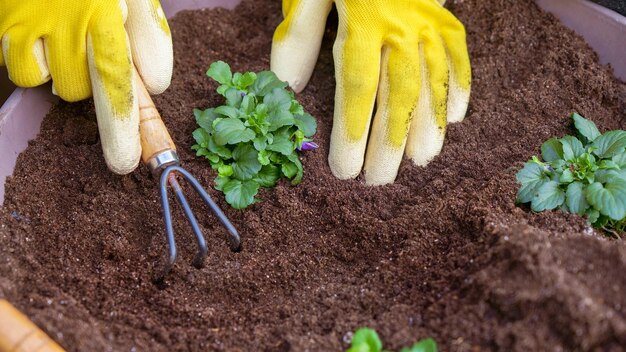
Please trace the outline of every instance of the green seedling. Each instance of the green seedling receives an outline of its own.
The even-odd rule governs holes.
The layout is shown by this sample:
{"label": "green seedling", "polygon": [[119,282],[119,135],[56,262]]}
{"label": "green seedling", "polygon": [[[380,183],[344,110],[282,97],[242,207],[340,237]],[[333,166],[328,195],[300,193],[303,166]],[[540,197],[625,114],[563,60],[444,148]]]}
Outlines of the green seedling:
{"label": "green seedling", "polygon": [[215,181],[215,187],[224,193],[227,202],[235,208],[241,209],[258,201],[256,196],[260,187],[273,188],[281,177],[289,179],[293,185],[299,184],[303,177],[303,167],[297,151],[314,149],[318,147],[310,138],[316,133],[316,121],[296,100],[292,91],[287,90],[287,83],[278,79],[272,71],[237,73],[232,73],[229,64],[219,61],[212,64],[207,72],[208,76],[221,84],[216,91],[225,98],[225,105],[204,110],[194,109],[194,114],[199,127],[193,133],[196,144],[192,146],[198,156],[205,157],[218,175]]}
{"label": "green seedling", "polygon": [[604,229],[610,234],[620,237],[626,227],[626,131],[619,130],[611,131],[601,134],[594,123],[575,113],[572,116],[579,137],[567,136],[560,138],[551,138],[541,145],[541,161],[538,156],[533,156],[516,175],[517,181],[522,184],[517,193],[517,203],[531,203],[531,209],[538,212],[558,208],[562,210],[586,216],[589,223],[595,227]]}
{"label": "green seedling", "polygon": [[[382,342],[375,330],[368,328],[359,328],[352,337],[351,346],[346,352],[384,352]],[[405,347],[400,350],[400,352],[437,352],[437,343],[431,338],[427,338],[419,341],[410,347]]]}

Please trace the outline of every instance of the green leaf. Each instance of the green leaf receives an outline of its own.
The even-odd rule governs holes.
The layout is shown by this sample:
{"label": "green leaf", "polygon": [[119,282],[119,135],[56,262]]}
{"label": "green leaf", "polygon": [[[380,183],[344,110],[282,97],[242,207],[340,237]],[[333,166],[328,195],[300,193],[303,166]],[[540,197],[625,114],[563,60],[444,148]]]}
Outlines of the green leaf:
{"label": "green leaf", "polygon": [[220,95],[225,96],[225,92],[232,87],[231,86],[230,84],[222,84],[224,85],[220,85],[216,90]]}
{"label": "green leaf", "polygon": [[218,175],[224,177],[229,177],[233,175],[233,167],[230,165],[221,165],[218,169]]}
{"label": "green leaf", "polygon": [[300,115],[294,115],[295,125],[304,133],[305,137],[309,137],[313,136],[316,132],[317,127],[317,123],[314,117],[307,113]]}
{"label": "green leaf", "polygon": [[[597,171],[596,171],[594,177],[595,175],[595,181],[599,182],[600,183],[606,183],[610,180],[615,177],[621,177],[620,175],[620,171],[612,169],[601,169]],[[592,183],[594,182],[589,182]]]}
{"label": "green leaf", "polygon": [[255,111],[256,105],[255,97],[251,95],[245,95],[242,99],[241,105],[240,108],[240,112],[246,115],[250,115],[251,113]]}
{"label": "green leaf", "polygon": [[295,124],[295,120],[292,114],[289,111],[278,110],[274,111],[269,112],[267,120],[270,124],[269,131],[274,131],[282,127],[287,126],[291,126]]}
{"label": "green leaf", "polygon": [[294,149],[295,149],[294,144],[291,140],[282,136],[276,136],[273,141],[273,143],[267,145],[266,148],[268,150],[277,152],[287,156],[293,153]]}
{"label": "green leaf", "polygon": [[282,89],[287,87],[289,83],[279,80],[278,77],[273,72],[269,71],[258,72],[256,79],[248,90],[258,96],[264,96],[268,94],[273,90],[277,88]]}
{"label": "green leaf", "polygon": [[593,208],[589,208],[586,212],[587,219],[589,223],[595,225],[595,224],[598,220],[600,216],[600,215],[599,211]]}
{"label": "green leaf", "polygon": [[550,179],[546,176],[544,167],[532,162],[527,162],[521,170],[516,174],[516,178],[522,185],[518,191],[517,196],[517,203],[526,203],[531,201],[535,195],[537,190]]}
{"label": "green leaf", "polygon": [[201,128],[197,128],[192,134],[195,140],[201,148],[208,148],[209,141],[211,137],[207,131],[205,129]]}
{"label": "green leaf", "polygon": [[290,162],[286,162],[281,165],[281,170],[283,174],[286,177],[290,179],[297,175],[298,169],[298,168],[295,163]]}
{"label": "green leaf", "polygon": [[263,103],[259,104],[258,104],[255,109],[255,113],[257,114],[259,118],[264,118],[268,115],[269,111],[268,106]]}
{"label": "green leaf", "polygon": [[543,184],[537,191],[531,202],[531,208],[535,211],[539,212],[541,211],[554,209],[560,206],[564,203],[565,199],[565,192],[560,189],[558,182],[554,181],[550,181]]}
{"label": "green leaf", "polygon": [[233,80],[232,80],[234,84],[239,90],[246,91],[249,86],[256,80],[257,76],[254,72],[247,72],[243,74],[237,73],[233,76]]}
{"label": "green leaf", "polygon": [[574,176],[570,170],[569,169],[565,169],[560,176],[559,181],[561,183],[565,184],[570,183],[574,181]]}
{"label": "green leaf", "polygon": [[234,144],[245,142],[247,142],[255,138],[255,134],[254,131],[246,127],[241,120],[234,118],[226,118],[217,122],[214,128],[214,140],[217,145]]}
{"label": "green leaf", "polygon": [[198,148],[195,150],[197,150],[196,154],[197,156],[201,156],[207,158],[211,163],[215,163],[219,162],[219,156],[209,151],[208,149],[204,148]]}
{"label": "green leaf", "polygon": [[582,142],[575,137],[571,136],[566,136],[558,140],[561,142],[563,149],[563,159],[570,161],[576,158],[585,153],[585,150],[583,146]]}
{"label": "green leaf", "polygon": [[[227,105],[234,108],[239,109],[240,106],[243,98],[241,94],[242,93],[239,89],[233,88],[229,88],[225,93],[226,101]],[[234,114],[234,116],[231,116],[227,114],[223,114],[230,117],[238,117],[238,114]]]}
{"label": "green leaf", "polygon": [[619,177],[612,178],[604,185],[598,182],[596,182],[588,186],[586,194],[588,203],[596,208],[600,213],[609,217],[614,220],[622,220],[626,215],[626,180]]}
{"label": "green leaf", "polygon": [[226,200],[234,209],[242,209],[255,202],[255,197],[259,189],[259,183],[253,180],[240,181],[240,180],[233,179],[226,183],[223,188]]}
{"label": "green leaf", "polygon": [[557,138],[550,138],[542,144],[541,148],[541,152],[543,159],[547,162],[549,162],[560,159],[563,159],[563,147],[561,143]]}
{"label": "green leaf", "polygon": [[583,182],[577,181],[568,185],[566,193],[566,204],[568,208],[571,212],[576,213],[580,215],[584,215],[589,206],[588,201],[587,203]]}
{"label": "green leaf", "polygon": [[295,177],[291,180],[291,185],[295,185],[299,184],[302,180],[303,176],[303,166],[301,162],[298,157],[298,153],[293,153],[289,155],[288,154],[287,158],[292,164],[296,166],[297,170]]}
{"label": "green leaf", "polygon": [[217,116],[215,113],[213,107],[208,109],[204,110],[195,109],[193,110],[196,121],[199,126],[210,132],[212,131],[212,124]]}
{"label": "green leaf", "polygon": [[232,73],[229,65],[222,61],[218,61],[211,64],[209,69],[206,74],[211,78],[223,85],[227,85],[231,84],[232,77]]}
{"label": "green leaf", "polygon": [[[373,352],[380,352],[382,349],[382,343],[378,335],[375,330],[367,328],[359,328],[352,337],[351,346],[365,345],[370,348],[366,351]],[[361,349],[356,351],[362,351]]]}
{"label": "green leaf", "polygon": [[220,176],[218,175],[214,182],[215,184],[215,188],[220,191],[223,191],[225,185],[231,180],[230,177],[224,176]]}
{"label": "green leaf", "polygon": [[620,169],[619,165],[615,162],[612,160],[607,159],[602,159],[598,165],[598,168],[603,169]]}
{"label": "green leaf", "polygon": [[213,136],[208,141],[208,149],[219,156],[224,159],[230,159],[232,156],[231,150],[228,148],[224,146],[217,145],[216,141],[215,143]]}
{"label": "green leaf", "polygon": [[602,158],[610,158],[614,156],[619,154],[624,153],[626,146],[626,131],[617,130],[615,131],[610,131],[596,138],[591,146],[597,149],[594,152],[596,155]]}
{"label": "green leaf", "polygon": [[282,111],[286,111],[288,112],[291,105],[291,97],[287,91],[283,89],[273,89],[270,93],[264,96],[263,102],[267,107],[270,112]]}
{"label": "green leaf", "polygon": [[234,173],[233,176],[240,180],[247,180],[251,179],[260,171],[262,166],[258,160],[257,152],[250,144],[238,144],[232,152],[233,161],[232,165]]}
{"label": "green leaf", "polygon": [[296,147],[296,149],[300,149],[305,139],[304,133],[300,130],[299,129],[293,134],[294,138],[294,143]]}
{"label": "green leaf", "polygon": [[281,170],[277,166],[269,164],[271,165],[266,165],[262,167],[255,179],[259,184],[263,187],[269,188],[274,186],[279,179],[281,175]]}
{"label": "green leaf", "polygon": [[220,106],[214,109],[214,112],[218,114],[226,116],[232,118],[238,118],[239,114],[239,112],[238,108],[232,106],[228,106],[224,105],[225,106]]}
{"label": "green leaf", "polygon": [[581,135],[591,142],[601,135],[595,123],[591,121],[584,118],[577,113],[573,113],[572,116],[576,128]]}
{"label": "green leaf", "polygon": [[253,140],[253,144],[256,150],[259,151],[265,150],[265,149],[267,145],[267,137],[265,136],[258,136]]}
{"label": "green leaf", "polygon": [[292,98],[291,105],[291,106],[289,110],[292,114],[297,115],[301,115],[305,114],[304,109],[300,103],[297,100],[293,99]]}
{"label": "green leaf", "polygon": [[626,152],[622,152],[622,153],[616,155],[612,157],[612,161],[616,163],[620,168],[626,168]]}
{"label": "green leaf", "polygon": [[270,164],[270,158],[271,152],[270,152],[266,150],[260,150],[258,154],[258,160],[261,165],[266,165]]}
{"label": "green leaf", "polygon": [[437,352],[437,345],[434,339],[430,338],[426,338],[426,339],[421,340],[413,345],[412,347],[408,348],[404,348],[399,352]]}

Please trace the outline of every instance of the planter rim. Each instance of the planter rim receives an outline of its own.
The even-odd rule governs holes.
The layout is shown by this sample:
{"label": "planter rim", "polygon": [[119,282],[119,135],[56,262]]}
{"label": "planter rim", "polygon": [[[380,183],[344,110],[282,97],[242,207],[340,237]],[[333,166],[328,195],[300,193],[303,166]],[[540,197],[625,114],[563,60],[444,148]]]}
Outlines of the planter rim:
{"label": "planter rim", "polygon": [[[626,17],[622,16],[616,12],[603,7],[588,0],[535,0],[537,4],[545,10],[554,14],[564,24],[585,38],[587,42],[598,54],[601,64],[610,64],[613,68],[616,77],[626,81],[626,56],[623,51],[626,46]],[[53,104],[59,99],[51,94],[50,83],[37,88],[29,89],[17,88],[0,109],[0,207],[4,201],[5,181],[13,172],[18,155],[28,146],[28,141],[35,138],[39,131],[41,122]],[[232,9],[242,0],[160,0],[168,19],[181,10],[221,7]]]}

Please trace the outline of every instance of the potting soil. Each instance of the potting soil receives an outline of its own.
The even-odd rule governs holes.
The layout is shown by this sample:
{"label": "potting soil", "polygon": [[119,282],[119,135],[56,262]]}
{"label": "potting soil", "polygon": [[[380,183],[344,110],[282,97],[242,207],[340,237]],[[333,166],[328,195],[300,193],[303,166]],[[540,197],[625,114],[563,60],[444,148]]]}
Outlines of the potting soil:
{"label": "potting soil", "polygon": [[283,181],[276,188],[260,191],[261,202],[241,211],[228,207],[221,193],[211,188],[215,175],[206,160],[194,156],[192,132],[196,127],[191,109],[222,105],[214,83],[203,74],[212,61],[223,60],[239,71],[268,69],[273,30],[282,18],[279,0],[245,0],[234,12],[222,9],[182,12],[171,21],[175,53],[175,69],[171,88],[154,99],[178,147],[183,165],[199,179],[241,232],[244,247],[240,253],[229,252],[225,231],[196,196],[189,196],[208,241],[210,252],[203,269],[191,267],[196,242],[179,206],[173,208],[180,259],[164,283],[156,286],[151,280],[157,263],[165,257],[166,245],[157,182],[142,166],[126,177],[109,173],[103,160],[92,102],[57,104],[44,121],[40,134],[20,157],[15,173],[8,181],[4,207],[0,211],[0,292],[69,351],[341,351],[347,347],[353,330],[365,325],[377,330],[388,349],[398,349],[426,336],[435,338],[442,351],[624,350],[626,339],[626,242],[607,239],[578,216],[557,211],[536,213],[515,204],[516,173],[548,137],[574,134],[570,114],[575,111],[595,122],[601,130],[626,128],[626,84],[615,79],[583,40],[529,0],[478,0],[450,1],[448,7],[466,26],[473,69],[472,97],[465,122],[450,125],[442,153],[425,168],[404,160],[395,184],[379,187],[366,187],[361,179],[341,181],[333,177],[326,162],[333,115],[334,84],[332,46],[336,31],[336,15],[331,16],[315,72],[308,87],[296,97],[318,121],[317,150],[301,154],[306,176],[297,188]]}

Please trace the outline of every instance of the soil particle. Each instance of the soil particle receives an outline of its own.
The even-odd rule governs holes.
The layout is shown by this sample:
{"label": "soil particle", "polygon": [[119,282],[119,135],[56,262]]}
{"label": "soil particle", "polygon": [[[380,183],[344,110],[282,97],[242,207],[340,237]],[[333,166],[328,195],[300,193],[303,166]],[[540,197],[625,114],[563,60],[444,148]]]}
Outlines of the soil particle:
{"label": "soil particle", "polygon": [[[622,350],[626,340],[626,243],[605,239],[578,216],[557,212],[532,213],[527,207],[515,205],[515,173],[549,137],[573,133],[570,115],[574,110],[596,122],[601,130],[626,128],[626,85],[616,80],[584,41],[528,0],[464,0],[448,5],[466,26],[473,67],[472,97],[465,122],[450,125],[443,151],[425,169],[403,161],[396,184],[368,188],[361,180],[339,181],[330,174],[327,157],[333,110],[334,85],[332,49],[336,25],[328,26],[316,70],[306,90],[297,96],[307,110],[318,119],[318,150],[302,154],[305,171],[304,183],[295,188],[284,182],[260,194],[263,201],[242,212],[229,208],[218,191],[208,190],[242,234],[243,251],[229,252],[225,231],[195,196],[190,197],[211,251],[202,270],[191,266],[196,243],[179,207],[174,206],[174,224],[179,246],[179,261],[163,286],[151,282],[154,267],[167,251],[156,182],[142,166],[129,176],[115,176],[107,170],[95,132],[95,113],[91,102],[56,105],[45,119],[39,136],[20,157],[15,173],[8,182],[4,208],[0,209],[0,292],[70,351],[339,351],[347,347],[351,331],[365,325],[378,330],[387,347],[393,350],[427,336],[435,337],[443,351]],[[221,9],[181,13],[171,21],[175,53],[175,68],[171,89],[154,99],[177,145],[183,165],[208,187],[216,174],[190,150],[195,123],[191,109],[220,105],[215,84],[203,75],[211,61],[227,60],[235,70],[268,70],[272,31],[281,19],[280,0],[245,0],[234,12]]]}

